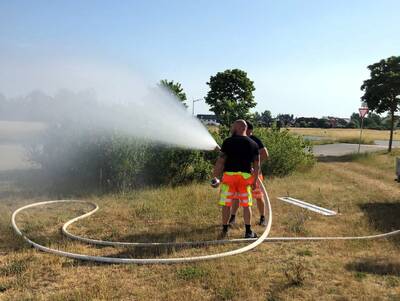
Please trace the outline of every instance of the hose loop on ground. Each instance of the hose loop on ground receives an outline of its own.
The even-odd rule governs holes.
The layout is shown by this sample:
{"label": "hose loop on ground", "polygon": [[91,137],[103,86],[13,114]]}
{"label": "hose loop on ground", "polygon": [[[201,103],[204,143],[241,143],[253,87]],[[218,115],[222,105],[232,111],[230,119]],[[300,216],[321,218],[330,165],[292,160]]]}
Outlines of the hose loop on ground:
{"label": "hose loop on ground", "polygon": [[[259,245],[264,242],[312,241],[331,240],[353,240],[374,239],[383,238],[400,234],[400,230],[396,230],[386,233],[365,236],[333,237],[268,237],[272,224],[272,209],[270,199],[263,183],[259,181],[261,189],[265,197],[268,210],[268,223],[264,231],[260,237],[256,239],[240,239],[220,240],[189,242],[120,242],[97,240],[79,236],[69,232],[68,227],[80,220],[89,217],[99,209],[98,205],[92,202],[79,200],[61,200],[47,201],[30,204],[22,207],[14,211],[11,218],[12,226],[16,233],[22,237],[26,242],[41,251],[74,259],[116,264],[127,264],[131,263],[136,264],[162,264],[183,263],[201,261],[221,258],[241,254],[250,251]],[[67,221],[62,227],[62,232],[65,236],[78,241],[96,245],[122,247],[134,246],[138,247],[165,246],[197,246],[230,244],[245,243],[251,243],[243,247],[225,252],[208,255],[176,258],[119,258],[87,255],[68,252],[55,249],[44,246],[33,241],[23,234],[17,225],[16,218],[19,213],[29,208],[58,203],[82,203],[91,205],[93,209],[84,214]]]}

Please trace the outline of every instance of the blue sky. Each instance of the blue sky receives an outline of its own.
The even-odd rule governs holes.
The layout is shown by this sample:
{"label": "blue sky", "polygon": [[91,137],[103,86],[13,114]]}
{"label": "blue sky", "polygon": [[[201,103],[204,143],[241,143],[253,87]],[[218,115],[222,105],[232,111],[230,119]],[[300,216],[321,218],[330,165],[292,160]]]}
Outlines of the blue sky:
{"label": "blue sky", "polygon": [[[400,0],[369,1],[365,0],[345,1],[304,0],[262,1],[222,1],[160,1],[0,1],[0,57],[13,59],[68,58],[89,59],[109,64],[122,65],[140,74],[150,83],[166,78],[181,82],[189,99],[204,97],[209,89],[206,83],[211,75],[229,68],[240,68],[246,71],[256,85],[255,98],[258,103],[256,111],[271,110],[273,114],[290,113],[300,116],[319,116],[332,115],[347,117],[360,106],[360,85],[368,76],[367,65],[400,52]],[[202,102],[196,102],[196,113],[207,113],[207,106]]]}

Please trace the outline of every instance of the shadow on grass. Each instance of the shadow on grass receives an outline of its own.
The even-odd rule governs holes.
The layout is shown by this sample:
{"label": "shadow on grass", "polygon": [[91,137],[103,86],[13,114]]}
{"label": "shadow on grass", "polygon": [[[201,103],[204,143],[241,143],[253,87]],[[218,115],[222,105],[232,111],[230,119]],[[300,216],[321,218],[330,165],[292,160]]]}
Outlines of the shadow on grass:
{"label": "shadow on grass", "polygon": [[[101,256],[112,258],[142,258],[173,257],[174,253],[187,249],[203,249],[209,247],[200,241],[214,240],[217,239],[217,233],[220,228],[219,225],[213,225],[202,228],[182,230],[183,229],[177,229],[174,231],[168,231],[156,233],[143,233],[116,238],[113,241],[140,242],[177,242],[177,245],[136,246],[126,247],[118,247],[95,245],[87,244],[82,242],[83,245],[91,247],[98,250],[104,249]],[[53,246],[60,244],[60,249],[62,250],[68,242],[76,241],[53,233],[55,234],[50,237],[35,236],[34,240],[40,242],[45,245],[47,245],[51,242]],[[67,268],[73,266],[94,266],[103,265],[108,263],[74,260],[73,258],[72,260],[64,263],[63,266]],[[199,242],[194,245],[180,245],[179,243],[183,241],[187,242],[199,240]],[[116,248],[120,250],[120,251],[115,252]],[[178,254],[174,257],[180,257]],[[203,234],[203,238],[199,236]]]}
{"label": "shadow on grass", "polygon": [[[316,157],[317,161],[320,162],[324,162],[328,163],[333,162],[353,162],[362,159],[375,155],[372,153],[364,152],[366,153],[359,153],[361,154],[356,153],[348,154],[340,156],[320,156]],[[377,151],[379,152],[374,152],[376,153],[384,153],[381,151]]]}
{"label": "shadow on grass", "polygon": [[12,170],[0,171],[0,199],[13,198],[25,198],[42,197],[58,199],[70,197],[75,197],[102,194],[99,190],[94,188],[86,183],[81,183],[78,186],[76,183],[70,182],[56,175],[47,175],[40,169],[25,169],[23,170]]}
{"label": "shadow on grass", "polygon": [[[390,202],[384,203],[368,203],[360,205],[361,210],[367,214],[371,226],[375,228],[378,232],[383,233],[389,232],[400,229],[400,202],[396,203]],[[395,236],[387,238],[399,247],[400,247],[400,235]]]}
{"label": "shadow on grass", "polygon": [[[167,231],[155,233],[141,233],[118,238],[117,241],[134,242],[168,242],[177,243],[177,245],[165,245],[124,247],[122,251],[108,256],[110,257],[131,258],[152,258],[169,255],[181,250],[197,248],[196,249],[207,247],[201,241],[213,240],[217,239],[217,233],[220,228],[218,224],[206,227],[194,229],[189,228],[187,229],[168,229]],[[179,242],[187,242],[192,241],[197,243],[194,245],[188,245],[184,244],[180,245]],[[102,246],[97,246],[97,248],[102,248]]]}
{"label": "shadow on grass", "polygon": [[400,276],[400,261],[391,261],[385,258],[363,258],[365,259],[358,260],[354,262],[349,263],[346,265],[346,269],[351,271],[374,274],[379,275],[385,275]]}

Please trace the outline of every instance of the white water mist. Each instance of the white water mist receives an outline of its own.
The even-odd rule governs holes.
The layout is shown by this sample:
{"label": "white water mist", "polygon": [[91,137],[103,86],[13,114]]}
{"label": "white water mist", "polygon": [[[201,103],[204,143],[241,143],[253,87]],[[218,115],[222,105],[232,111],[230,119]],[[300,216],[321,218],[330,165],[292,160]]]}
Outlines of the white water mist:
{"label": "white water mist", "polygon": [[[191,116],[185,107],[176,98],[173,94],[156,84],[150,85],[136,75],[125,70],[96,64],[69,62],[48,62],[25,62],[25,64],[8,62],[0,69],[0,92],[8,96],[28,94],[31,90],[40,91],[29,95],[28,97],[36,97],[38,104],[49,103],[44,109],[35,112],[37,121],[52,119],[68,120],[79,132],[87,129],[112,130],[145,140],[192,149],[213,150],[217,145],[215,141],[198,119]],[[30,116],[25,116],[28,121]]]}

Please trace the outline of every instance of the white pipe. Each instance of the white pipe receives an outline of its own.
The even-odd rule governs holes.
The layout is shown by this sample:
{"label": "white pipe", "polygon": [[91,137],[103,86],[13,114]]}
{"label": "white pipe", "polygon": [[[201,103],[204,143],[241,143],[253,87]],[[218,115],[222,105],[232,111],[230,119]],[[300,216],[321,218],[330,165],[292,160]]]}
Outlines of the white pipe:
{"label": "white pipe", "polygon": [[336,212],[313,204],[290,197],[278,197],[279,200],[298,206],[323,215],[328,216],[333,216],[337,214]]}
{"label": "white pipe", "polygon": [[[267,192],[263,183],[259,181],[261,189],[266,199],[269,213],[268,216],[268,223],[262,235],[257,239],[242,239],[222,240],[195,242],[176,242],[156,243],[126,242],[117,242],[96,240],[82,237],[70,233],[67,228],[76,221],[87,217],[95,213],[100,208],[94,203],[85,201],[73,200],[62,200],[48,201],[30,204],[22,207],[13,212],[11,220],[12,226],[17,234],[21,236],[28,243],[39,250],[57,255],[75,259],[109,263],[125,263],[148,264],[183,263],[214,259],[240,254],[248,251],[256,247],[263,242],[296,241],[344,240],[354,240],[383,238],[400,234],[400,229],[386,233],[366,236],[334,237],[267,237],[270,231],[272,224],[272,210],[270,200]],[[71,238],[80,241],[97,245],[118,246],[183,246],[210,245],[252,242],[251,244],[241,248],[226,252],[209,255],[191,257],[151,259],[129,258],[115,258],[99,256],[93,256],[62,251],[46,247],[34,242],[24,235],[18,227],[15,221],[17,215],[22,211],[33,207],[57,203],[69,203],[74,202],[89,204],[93,206],[92,210],[65,223],[62,228],[62,233]]]}

